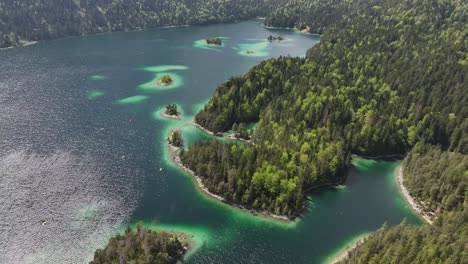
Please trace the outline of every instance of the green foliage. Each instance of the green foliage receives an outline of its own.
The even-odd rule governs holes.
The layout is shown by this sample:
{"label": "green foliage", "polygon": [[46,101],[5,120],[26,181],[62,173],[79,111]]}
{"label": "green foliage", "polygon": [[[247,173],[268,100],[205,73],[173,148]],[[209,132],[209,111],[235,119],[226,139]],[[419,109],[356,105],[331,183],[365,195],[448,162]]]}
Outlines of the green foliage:
{"label": "green foliage", "polygon": [[132,230],[128,228],[124,235],[117,235],[110,239],[107,245],[104,249],[99,249],[95,251],[94,258],[89,264],[133,263],[138,264],[151,264],[155,263],[162,264],[174,264],[182,260],[186,250],[183,245],[175,235],[165,232],[157,232],[143,227],[140,223],[137,227],[137,230]]}
{"label": "green foliage", "polygon": [[178,108],[176,104],[170,104],[166,105],[166,108],[165,113],[168,115],[174,116],[178,116],[179,115]]}
{"label": "green foliage", "polygon": [[437,214],[461,208],[466,200],[465,194],[468,187],[468,156],[454,152],[442,151],[439,147],[427,145],[418,144],[408,156],[403,163],[404,184],[413,198],[423,203],[426,210]]}
{"label": "green foliage", "polygon": [[240,123],[238,126],[236,123],[233,125],[233,129],[234,134],[237,139],[241,139],[250,140],[251,136],[251,132],[247,129],[247,125],[244,123]]}
{"label": "green foliage", "polygon": [[[321,43],[309,50],[306,58],[292,58],[284,57],[263,62],[241,77],[232,78],[218,87],[213,97],[195,117],[197,123],[214,132],[226,131],[235,124],[258,122],[251,144],[241,147],[247,151],[238,152],[232,146],[219,143],[199,143],[190,148],[183,160],[193,171],[209,170],[203,173],[213,192],[248,205],[276,212],[294,213],[302,208],[306,190],[320,185],[336,183],[349,164],[351,154],[378,156],[397,154],[404,155],[418,142],[440,145],[442,149],[464,153],[468,152],[468,118],[468,109],[466,105],[467,67],[457,62],[464,59],[468,42],[467,4],[460,1],[394,0],[352,1],[360,16],[342,16],[322,38]],[[290,189],[294,189],[295,195],[290,195]],[[200,153],[207,154],[196,157]]]}
{"label": "green foliage", "polygon": [[218,46],[222,45],[222,40],[220,38],[214,37],[210,37],[212,38],[207,38],[206,40],[207,44],[214,45],[218,45]]}
{"label": "green foliage", "polygon": [[172,131],[168,139],[169,143],[174,146],[177,147],[182,147],[183,145],[183,141],[182,136],[180,130],[176,129]]}
{"label": "green foliage", "polygon": [[170,85],[173,81],[172,77],[169,75],[164,75],[162,76],[161,76],[159,80],[162,84],[166,85]]}
{"label": "green foliage", "polygon": [[429,209],[437,211],[437,220],[431,225],[416,227],[409,225],[404,222],[395,227],[389,228],[384,227],[373,234],[349,253],[347,257],[340,263],[409,263],[467,263],[468,239],[468,197],[467,189],[468,183],[468,157],[459,153],[441,151],[439,147],[418,144],[404,161],[404,181],[412,196],[419,202],[424,202]]}
{"label": "green foliage", "polygon": [[41,40],[111,31],[119,31],[172,25],[201,24],[220,22],[229,22],[261,16],[265,16],[276,7],[286,2],[286,0],[136,0],[132,1],[122,0],[83,0],[79,1],[71,0],[12,0],[8,1],[0,1],[0,47],[16,46],[21,45],[20,40]]}
{"label": "green foliage", "polygon": [[291,0],[277,9],[266,17],[265,21],[265,25],[273,27],[290,28],[296,28],[300,30],[305,30],[311,33],[322,34],[329,29],[345,15],[351,15],[352,12],[357,12],[361,5],[366,4],[360,1],[359,5],[355,4],[352,7],[348,6],[356,1],[346,0]]}

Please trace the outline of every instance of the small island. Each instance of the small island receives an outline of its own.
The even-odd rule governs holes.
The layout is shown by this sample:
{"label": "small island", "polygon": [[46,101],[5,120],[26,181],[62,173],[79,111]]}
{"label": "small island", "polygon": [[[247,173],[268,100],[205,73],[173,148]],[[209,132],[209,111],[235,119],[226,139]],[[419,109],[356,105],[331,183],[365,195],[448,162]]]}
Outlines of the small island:
{"label": "small island", "polygon": [[284,37],[280,36],[276,36],[270,35],[267,39],[269,40],[267,41],[271,41],[269,42],[276,40],[280,41],[284,40]]}
{"label": "small island", "polygon": [[143,223],[139,222],[135,230],[128,227],[123,235],[119,234],[109,240],[108,245],[103,249],[99,249],[95,251],[94,258],[89,264],[119,263],[151,263],[174,264],[182,260],[184,255],[188,249],[190,244],[187,238],[182,234],[178,234],[161,231],[156,231],[143,227]]}
{"label": "small island", "polygon": [[167,139],[168,142],[171,147],[175,152],[183,146],[183,142],[182,135],[180,129],[172,129]]}
{"label": "small island", "polygon": [[255,54],[255,51],[249,50],[248,51],[247,49],[246,54]]}
{"label": "small island", "polygon": [[175,104],[169,104],[165,106],[167,107],[166,108],[159,111],[159,115],[162,117],[167,118],[179,120],[181,120],[180,114],[181,114],[179,110],[178,111],[178,106]]}
{"label": "small island", "polygon": [[166,109],[165,113],[168,115],[173,116],[178,116],[179,114],[178,108],[176,104],[168,104],[167,106],[166,104]]}
{"label": "small island", "polygon": [[223,44],[222,39],[218,37],[211,37],[206,39],[206,43],[209,45],[213,45],[220,46]]}
{"label": "small island", "polygon": [[173,79],[170,75],[167,74],[162,76],[156,81],[156,84],[159,86],[168,86],[172,84],[174,80]]}

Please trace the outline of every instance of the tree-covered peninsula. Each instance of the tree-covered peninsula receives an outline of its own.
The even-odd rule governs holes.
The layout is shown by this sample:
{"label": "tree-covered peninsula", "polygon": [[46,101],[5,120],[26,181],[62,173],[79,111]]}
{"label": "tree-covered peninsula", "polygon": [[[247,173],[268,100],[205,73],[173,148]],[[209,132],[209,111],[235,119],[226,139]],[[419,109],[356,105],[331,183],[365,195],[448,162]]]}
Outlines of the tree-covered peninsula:
{"label": "tree-covered peninsula", "polygon": [[466,53],[468,28],[466,3],[458,0],[437,1],[417,0],[410,1],[392,0],[355,1],[348,7],[358,11],[359,15],[342,15],[324,33],[320,43],[308,51],[306,58],[292,58],[286,57],[265,61],[243,76],[232,78],[218,88],[213,97],[195,117],[196,123],[213,132],[227,131],[236,123],[258,122],[251,144],[240,145],[213,141],[196,143],[180,155],[183,163],[200,176],[209,190],[231,201],[267,210],[276,214],[295,215],[304,205],[306,191],[315,187],[339,182],[350,164],[351,154],[369,156],[404,155],[419,142],[440,146],[442,150],[465,154],[468,150],[467,89],[468,60]]}
{"label": "tree-covered peninsula", "polygon": [[177,235],[162,231],[156,231],[143,227],[139,223],[134,231],[129,226],[123,235],[119,234],[109,240],[105,248],[96,250],[94,257],[90,264],[132,263],[147,264],[175,264],[182,260],[185,253],[188,247],[188,241],[179,239]]}
{"label": "tree-covered peninsula", "polygon": [[83,0],[79,1],[69,0],[13,0],[0,2],[0,47],[19,46],[25,41],[32,41],[52,39],[67,36],[73,36],[113,31],[129,30],[162,26],[194,24],[201,24],[237,21],[267,15],[277,7],[287,2],[287,0],[138,0],[134,1],[118,0]]}
{"label": "tree-covered peninsula", "polygon": [[408,156],[403,163],[404,182],[413,198],[423,205],[424,209],[431,212],[435,212],[436,218],[433,224],[420,227],[415,227],[404,222],[390,229],[385,225],[351,250],[345,258],[339,263],[409,263],[467,263],[468,241],[468,194],[468,156],[455,152],[443,151],[438,147],[422,144],[418,144]]}

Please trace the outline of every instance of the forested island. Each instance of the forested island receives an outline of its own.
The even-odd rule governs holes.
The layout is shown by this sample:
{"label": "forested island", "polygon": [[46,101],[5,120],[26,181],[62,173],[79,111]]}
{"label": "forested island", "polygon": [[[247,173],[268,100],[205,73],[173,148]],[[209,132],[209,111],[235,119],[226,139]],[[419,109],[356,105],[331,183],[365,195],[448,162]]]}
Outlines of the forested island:
{"label": "forested island", "polygon": [[165,115],[166,114],[170,116],[179,116],[180,112],[179,114],[178,108],[176,104],[170,104],[166,105]]}
{"label": "forested island", "polygon": [[172,146],[176,148],[174,149],[177,150],[183,146],[183,142],[182,135],[180,129],[173,129],[169,134],[168,138],[167,139],[168,143]]}
{"label": "forested island", "polygon": [[119,234],[109,240],[105,248],[96,250],[94,257],[90,264],[130,263],[153,264],[153,263],[164,264],[175,264],[182,260],[184,255],[189,247],[189,242],[186,237],[180,238],[175,234],[162,231],[156,231],[143,227],[141,223],[138,223],[135,230],[128,227],[123,235]]}
{"label": "forested island", "polygon": [[215,37],[210,37],[212,38],[207,38],[206,41],[208,45],[212,45],[221,46],[223,43],[221,38]]}
{"label": "forested island", "polygon": [[172,84],[173,82],[173,78],[169,75],[164,75],[162,76],[156,81],[157,85],[162,86],[168,86]]}
{"label": "forested island", "polygon": [[246,0],[142,0],[135,1],[117,0],[96,1],[88,0],[81,1],[67,0],[62,1],[56,0],[43,1],[35,0],[13,0],[0,2],[0,47],[20,46],[31,41],[46,40],[69,36],[74,36],[99,33],[103,32],[131,30],[164,26],[195,24],[202,24],[237,21],[257,17],[264,17],[277,7],[287,2],[287,0],[262,0],[258,1]]}
{"label": "forested island", "polygon": [[307,191],[318,186],[335,184],[343,180],[353,154],[367,156],[404,155],[419,142],[440,146],[443,150],[465,154],[468,149],[467,125],[466,88],[467,59],[464,52],[466,41],[463,36],[467,32],[466,17],[467,5],[459,1],[438,2],[417,0],[411,2],[395,0],[375,1],[340,2],[339,8],[333,5],[329,8],[342,13],[338,19],[327,27],[320,44],[308,50],[306,58],[284,57],[263,62],[241,77],[232,78],[217,88],[214,96],[195,117],[196,123],[214,134],[227,131],[236,123],[258,122],[251,144],[240,145],[218,142],[201,142],[194,145],[180,157],[184,164],[198,173],[210,191],[234,202],[280,214],[292,216],[303,208]]}

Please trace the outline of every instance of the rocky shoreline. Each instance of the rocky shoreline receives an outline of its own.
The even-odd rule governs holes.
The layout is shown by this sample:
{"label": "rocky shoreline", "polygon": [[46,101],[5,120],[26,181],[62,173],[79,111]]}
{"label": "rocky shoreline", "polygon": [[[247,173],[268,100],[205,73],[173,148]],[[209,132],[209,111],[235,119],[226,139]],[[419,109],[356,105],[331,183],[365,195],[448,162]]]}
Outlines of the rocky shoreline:
{"label": "rocky shoreline", "polygon": [[398,183],[400,192],[402,193],[405,198],[405,199],[415,212],[417,212],[427,223],[432,224],[433,222],[433,216],[430,215],[424,211],[423,205],[418,204],[409,193],[403,183],[403,166],[401,165],[397,167],[396,172],[396,176]]}

